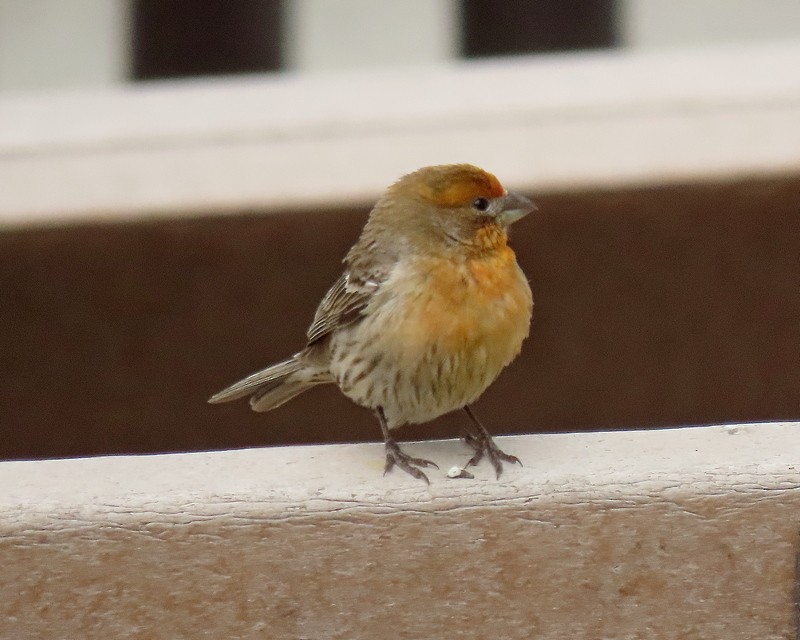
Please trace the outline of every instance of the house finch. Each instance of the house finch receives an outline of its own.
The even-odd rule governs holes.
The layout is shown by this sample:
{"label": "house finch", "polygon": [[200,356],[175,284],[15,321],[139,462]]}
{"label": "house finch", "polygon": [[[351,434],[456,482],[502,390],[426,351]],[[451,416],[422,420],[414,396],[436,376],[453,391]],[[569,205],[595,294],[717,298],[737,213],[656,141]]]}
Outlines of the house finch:
{"label": "house finch", "polygon": [[375,205],[359,238],[344,259],[345,271],[322,299],[307,334],[307,346],[293,356],[249,376],[209,398],[211,403],[225,402],[249,395],[253,411],[270,411],[317,384],[335,383],[348,398],[377,414],[385,444],[385,473],[396,465],[413,476],[428,482],[420,467],[437,466],[429,460],[411,457],[402,451],[390,433],[404,424],[425,422],[462,407],[473,425],[463,436],[475,453],[465,466],[476,465],[485,455],[491,462],[499,479],[503,462],[519,463],[518,459],[501,451],[469,407],[518,354],[528,334],[533,302],[530,288],[507,241],[507,227],[536,208],[533,203],[522,195],[506,191],[493,175],[467,164],[426,167],[405,176],[391,186]]}

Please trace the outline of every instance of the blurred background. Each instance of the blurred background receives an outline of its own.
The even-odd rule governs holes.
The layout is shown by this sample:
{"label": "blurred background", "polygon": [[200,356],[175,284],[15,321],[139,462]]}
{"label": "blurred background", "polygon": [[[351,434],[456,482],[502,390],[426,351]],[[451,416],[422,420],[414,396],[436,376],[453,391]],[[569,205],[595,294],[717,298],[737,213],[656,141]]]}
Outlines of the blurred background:
{"label": "blurred background", "polygon": [[800,38],[800,6],[794,0],[675,0],[667,3],[656,0],[505,0],[410,0],[402,3],[389,0],[167,0],[1,0],[0,5],[0,90],[42,89],[105,85],[144,80],[284,71],[326,71],[338,69],[428,65],[449,60],[596,49],[676,47]]}
{"label": "blurred background", "polygon": [[[493,433],[665,427],[714,423],[800,419],[800,28],[800,4],[794,0],[405,0],[0,0],[0,459],[197,450],[295,443],[379,440],[375,419],[332,389],[315,389],[269,415],[253,414],[245,402],[209,407],[205,398],[237,379],[299,349],[318,301],[340,273],[340,263],[380,190],[402,174],[429,163],[476,162],[535,199],[540,211],[515,227],[512,241],[537,300],[532,330],[522,354],[475,407]],[[404,431],[408,439],[457,435],[457,415]]]}

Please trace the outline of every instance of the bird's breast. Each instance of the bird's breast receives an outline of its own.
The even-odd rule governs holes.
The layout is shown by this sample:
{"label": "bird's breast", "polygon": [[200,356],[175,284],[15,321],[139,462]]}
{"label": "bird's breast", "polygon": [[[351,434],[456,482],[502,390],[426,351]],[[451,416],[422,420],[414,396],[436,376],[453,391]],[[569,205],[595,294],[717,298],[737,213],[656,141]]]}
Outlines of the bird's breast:
{"label": "bird's breast", "polygon": [[[451,260],[425,257],[398,264],[365,311],[365,316],[348,337],[348,360],[355,358],[353,345],[358,344],[365,350],[357,357],[369,362],[380,362],[360,379],[349,366],[343,368],[341,389],[364,406],[383,406],[391,426],[412,422],[423,422],[473,402],[519,352],[523,341],[528,334],[532,307],[531,291],[511,249],[505,248],[484,255]],[[378,394],[368,385],[376,376],[390,383]]]}
{"label": "bird's breast", "polygon": [[519,351],[520,345],[528,333],[532,306],[532,295],[526,279],[517,264],[513,251],[508,246],[487,255],[454,261],[431,260],[410,267],[411,276],[407,281],[409,288],[404,294],[413,310],[409,315],[410,319],[401,329],[405,342],[422,347],[433,341],[446,350],[461,351],[482,346],[505,366]]}

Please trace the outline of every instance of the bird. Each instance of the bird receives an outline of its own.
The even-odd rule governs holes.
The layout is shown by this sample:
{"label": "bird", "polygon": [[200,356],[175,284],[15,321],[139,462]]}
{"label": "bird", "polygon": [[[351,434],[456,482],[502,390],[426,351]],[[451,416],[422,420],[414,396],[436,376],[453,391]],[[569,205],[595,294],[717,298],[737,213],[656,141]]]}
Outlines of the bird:
{"label": "bird", "polygon": [[395,467],[429,484],[429,479],[421,468],[438,467],[434,462],[406,454],[391,434],[402,425],[426,423],[442,415],[464,409],[471,427],[463,427],[462,437],[474,452],[464,469],[488,458],[499,480],[504,462],[522,464],[519,459],[500,450],[470,407],[517,355],[529,333],[533,302],[530,286],[508,242],[508,227],[537,208],[527,197],[502,187],[495,175],[467,163],[423,167],[400,178],[384,192],[372,209],[360,235],[343,260],[344,271],[322,298],[307,333],[305,347],[290,357],[250,375],[213,395],[208,403],[226,402],[249,396],[251,409],[260,413],[277,408],[312,387],[322,384],[335,384],[351,401],[374,412],[381,427],[385,453],[384,475]]}

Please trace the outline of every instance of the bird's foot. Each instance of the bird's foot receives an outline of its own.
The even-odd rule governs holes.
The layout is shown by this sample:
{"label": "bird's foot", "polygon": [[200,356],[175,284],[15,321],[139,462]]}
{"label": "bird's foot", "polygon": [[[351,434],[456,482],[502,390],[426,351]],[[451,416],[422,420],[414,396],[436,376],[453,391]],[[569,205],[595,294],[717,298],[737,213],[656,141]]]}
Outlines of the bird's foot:
{"label": "bird's foot", "polygon": [[426,475],[417,467],[426,467],[431,466],[439,469],[438,465],[431,461],[426,459],[412,457],[403,452],[394,440],[388,439],[385,443],[386,458],[384,475],[392,469],[395,465],[416,478],[425,481],[428,485],[430,483]]}
{"label": "bird's foot", "polygon": [[505,453],[496,445],[491,437],[486,433],[473,434],[465,430],[463,434],[463,438],[466,444],[476,452],[464,467],[475,466],[482,460],[484,456],[488,458],[496,472],[496,476],[499,480],[503,470],[502,462],[506,462],[522,466],[522,462],[515,456]]}

